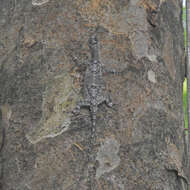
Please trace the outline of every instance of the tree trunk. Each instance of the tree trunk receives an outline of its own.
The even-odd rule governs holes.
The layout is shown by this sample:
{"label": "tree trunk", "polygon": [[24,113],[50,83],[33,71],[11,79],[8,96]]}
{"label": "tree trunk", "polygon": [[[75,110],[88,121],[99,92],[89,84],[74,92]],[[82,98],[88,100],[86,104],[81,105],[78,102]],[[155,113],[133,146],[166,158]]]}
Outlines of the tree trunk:
{"label": "tree trunk", "polygon": [[[83,190],[87,189],[102,190],[187,190],[188,174],[186,158],[187,148],[184,142],[184,121],[182,97],[182,84],[184,76],[184,46],[182,20],[181,16],[182,10],[181,0],[77,0],[71,1],[67,0],[0,0],[0,105],[2,117],[0,119],[2,149],[0,154],[1,190]],[[90,107],[83,107],[76,112],[81,100],[85,100]],[[89,41],[95,34],[98,44],[95,49],[91,47],[93,43]],[[113,106],[108,100],[110,96]]]}
{"label": "tree trunk", "polygon": [[[188,141],[187,152],[188,150],[187,155],[188,159],[186,164],[187,166],[188,171],[190,168],[190,122],[189,124],[190,118],[190,24],[189,26],[190,18],[190,2],[188,1],[186,1],[186,30],[187,40],[186,44],[187,42],[186,48],[187,60],[186,58],[187,64],[187,88],[188,110],[187,109],[188,117]],[[188,174],[190,178],[190,171]]]}

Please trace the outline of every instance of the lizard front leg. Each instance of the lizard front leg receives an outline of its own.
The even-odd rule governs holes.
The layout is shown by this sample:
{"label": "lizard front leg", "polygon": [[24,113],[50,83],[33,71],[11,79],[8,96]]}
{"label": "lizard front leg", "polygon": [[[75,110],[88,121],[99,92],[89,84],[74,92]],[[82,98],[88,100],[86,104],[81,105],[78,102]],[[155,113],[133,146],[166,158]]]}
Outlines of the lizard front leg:
{"label": "lizard front leg", "polygon": [[82,66],[88,66],[89,64],[89,62],[82,62],[81,64],[76,56],[72,56],[72,60],[75,64],[76,65],[79,67]]}
{"label": "lizard front leg", "polygon": [[103,95],[99,97],[98,101],[98,105],[104,103],[105,102],[108,107],[112,107],[113,105],[112,101],[109,95],[107,94],[108,95]]}

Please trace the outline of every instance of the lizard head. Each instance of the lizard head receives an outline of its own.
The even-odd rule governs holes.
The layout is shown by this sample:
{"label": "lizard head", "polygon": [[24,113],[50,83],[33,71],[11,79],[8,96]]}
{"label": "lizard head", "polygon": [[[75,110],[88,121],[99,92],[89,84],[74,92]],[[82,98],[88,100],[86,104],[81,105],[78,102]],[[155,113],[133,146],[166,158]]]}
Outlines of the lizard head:
{"label": "lizard head", "polygon": [[93,64],[95,64],[95,65],[99,63],[97,60],[93,60]]}
{"label": "lizard head", "polygon": [[94,34],[90,37],[89,42],[89,46],[92,46],[98,44],[98,40],[96,34]]}

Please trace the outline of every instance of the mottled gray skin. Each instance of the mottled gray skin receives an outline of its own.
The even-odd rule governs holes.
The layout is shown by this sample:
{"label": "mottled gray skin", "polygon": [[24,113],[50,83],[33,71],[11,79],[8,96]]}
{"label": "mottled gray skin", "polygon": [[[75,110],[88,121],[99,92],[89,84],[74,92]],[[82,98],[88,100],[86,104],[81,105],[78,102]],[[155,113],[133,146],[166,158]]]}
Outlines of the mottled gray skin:
{"label": "mottled gray skin", "polygon": [[84,100],[79,102],[77,106],[77,110],[80,110],[81,107],[88,107],[90,110],[92,121],[91,134],[89,142],[88,157],[89,166],[88,167],[88,179],[87,179],[89,190],[91,190],[95,189],[95,183],[94,179],[96,175],[96,170],[94,166],[95,164],[95,160],[92,149],[93,149],[93,142],[95,141],[96,121],[96,115],[98,110],[98,106],[103,103],[106,103],[110,108],[112,105],[112,103],[110,99],[108,94],[105,91],[105,86],[103,78],[103,66],[99,59],[99,53],[98,40],[96,35],[92,35],[89,40],[89,46],[91,53],[91,61],[87,64],[87,68],[85,73],[84,82]]}
{"label": "mottled gray skin", "polygon": [[89,107],[91,113],[92,121],[92,131],[96,130],[95,129],[96,121],[96,116],[98,108],[99,105],[105,102],[110,108],[112,105],[112,103],[108,95],[105,91],[105,85],[103,79],[103,66],[99,59],[98,40],[96,35],[92,35],[89,40],[89,46],[91,53],[91,61],[87,64],[87,68],[85,73],[84,82],[84,100],[78,103],[77,107],[78,111],[81,107]]}

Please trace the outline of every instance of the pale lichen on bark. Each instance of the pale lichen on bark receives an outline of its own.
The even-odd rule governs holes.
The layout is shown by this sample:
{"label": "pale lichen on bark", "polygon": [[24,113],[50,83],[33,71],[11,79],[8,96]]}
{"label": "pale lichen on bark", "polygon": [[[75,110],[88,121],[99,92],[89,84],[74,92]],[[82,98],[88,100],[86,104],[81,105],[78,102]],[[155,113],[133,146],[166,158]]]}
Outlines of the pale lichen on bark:
{"label": "pale lichen on bark", "polygon": [[49,0],[32,0],[32,5],[36,6],[40,6],[49,2]]}
{"label": "pale lichen on bark", "polygon": [[37,127],[26,135],[27,139],[33,144],[34,144],[40,141],[45,138],[52,138],[62,134],[64,132],[68,130],[69,126],[71,123],[71,113],[74,108],[79,97],[74,89],[75,88],[73,82],[72,78],[67,74],[66,73],[56,77],[54,79],[47,82],[47,86],[43,96],[42,113],[42,117]]}
{"label": "pale lichen on bark", "polygon": [[100,147],[98,151],[96,159],[99,161],[99,167],[97,168],[96,177],[97,179],[103,175],[104,173],[108,173],[119,166],[120,161],[120,157],[118,156],[119,150],[119,146],[120,146],[118,142],[114,139],[110,138],[106,138],[104,142]]}

